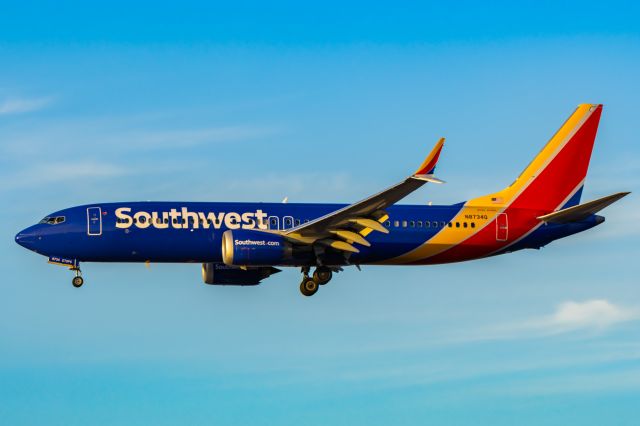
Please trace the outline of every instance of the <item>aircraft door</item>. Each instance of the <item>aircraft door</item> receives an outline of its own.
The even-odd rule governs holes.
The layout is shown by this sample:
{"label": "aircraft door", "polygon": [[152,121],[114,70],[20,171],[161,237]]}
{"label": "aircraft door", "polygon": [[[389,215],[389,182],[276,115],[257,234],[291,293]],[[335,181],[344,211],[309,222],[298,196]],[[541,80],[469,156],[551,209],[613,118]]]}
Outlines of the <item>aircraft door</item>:
{"label": "aircraft door", "polygon": [[496,241],[507,241],[508,237],[508,218],[506,213],[499,213],[496,219]]}
{"label": "aircraft door", "polygon": [[87,209],[87,234],[90,236],[98,236],[102,234],[102,216],[100,207],[91,207]]}

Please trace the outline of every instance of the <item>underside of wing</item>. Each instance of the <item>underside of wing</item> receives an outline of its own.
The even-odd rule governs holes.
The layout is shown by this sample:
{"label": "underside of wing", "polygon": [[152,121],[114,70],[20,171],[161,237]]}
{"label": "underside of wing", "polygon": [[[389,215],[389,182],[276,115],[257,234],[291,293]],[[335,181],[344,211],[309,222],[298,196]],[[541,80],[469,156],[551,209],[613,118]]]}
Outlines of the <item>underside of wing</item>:
{"label": "underside of wing", "polygon": [[372,232],[388,233],[390,231],[381,224],[389,218],[385,209],[394,204],[422,186],[427,182],[438,183],[444,183],[433,175],[438,160],[444,143],[444,138],[441,138],[415,173],[399,183],[367,198],[292,229],[280,233],[291,241],[300,244],[314,244],[314,248],[318,257],[322,257],[323,248],[328,248],[340,251],[347,255],[359,252],[358,246],[371,246],[366,237]]}

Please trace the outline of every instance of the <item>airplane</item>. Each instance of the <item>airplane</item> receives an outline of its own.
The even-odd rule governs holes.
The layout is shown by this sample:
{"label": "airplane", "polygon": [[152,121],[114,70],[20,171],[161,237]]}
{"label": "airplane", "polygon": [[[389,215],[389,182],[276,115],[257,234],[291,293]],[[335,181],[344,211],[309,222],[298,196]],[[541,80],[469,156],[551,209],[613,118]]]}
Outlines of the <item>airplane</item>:
{"label": "airplane", "polygon": [[203,283],[215,285],[255,286],[284,267],[300,268],[302,275],[300,290],[304,296],[312,296],[346,266],[377,265],[428,265],[474,260],[526,249],[538,249],[555,240],[581,232],[601,224],[606,219],[596,213],[630,193],[622,192],[579,204],[602,110],[601,104],[581,104],[511,185],[500,191],[451,205],[398,205],[399,201],[427,183],[444,183],[433,174],[445,141],[441,138],[415,172],[400,182],[376,194],[350,205],[337,204],[197,202],[135,202],[97,203],[68,208],[49,214],[38,223],[19,232],[14,239],[18,244],[47,258],[50,263],[65,266],[75,273],[71,284],[80,288],[84,282],[80,268],[80,262],[126,262],[201,263]]}

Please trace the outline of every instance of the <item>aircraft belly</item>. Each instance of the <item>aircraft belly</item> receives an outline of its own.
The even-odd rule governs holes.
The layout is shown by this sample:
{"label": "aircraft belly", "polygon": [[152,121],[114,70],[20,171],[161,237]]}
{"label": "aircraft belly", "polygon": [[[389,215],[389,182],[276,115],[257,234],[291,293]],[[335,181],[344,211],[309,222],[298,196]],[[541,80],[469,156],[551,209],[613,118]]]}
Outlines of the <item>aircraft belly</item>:
{"label": "aircraft belly", "polygon": [[216,239],[213,233],[209,232],[184,230],[149,232],[144,232],[144,230],[125,232],[118,230],[105,233],[100,237],[85,237],[81,251],[82,255],[79,260],[86,261],[109,262],[173,262],[180,263],[221,262],[220,238]]}

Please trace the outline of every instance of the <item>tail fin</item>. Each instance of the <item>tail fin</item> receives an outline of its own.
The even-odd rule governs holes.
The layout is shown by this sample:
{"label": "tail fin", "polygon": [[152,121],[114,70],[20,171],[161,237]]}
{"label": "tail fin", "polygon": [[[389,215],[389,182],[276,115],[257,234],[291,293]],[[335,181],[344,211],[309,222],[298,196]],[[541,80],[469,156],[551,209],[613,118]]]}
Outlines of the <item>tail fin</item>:
{"label": "tail fin", "polygon": [[602,110],[602,104],[581,104],[556,133],[533,160],[510,186],[501,191],[471,200],[467,205],[495,205],[501,207],[527,208],[550,212],[559,209],[573,206],[579,203],[583,184],[585,179]]}

